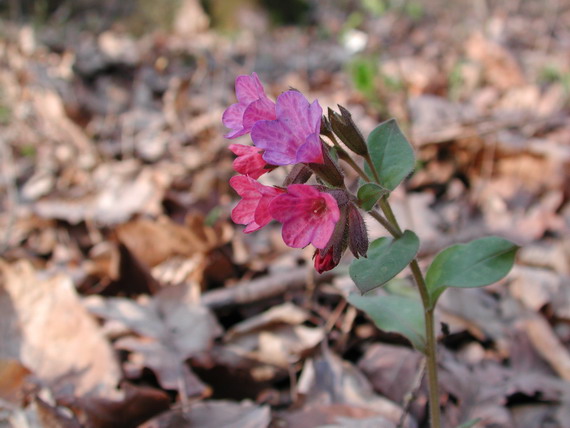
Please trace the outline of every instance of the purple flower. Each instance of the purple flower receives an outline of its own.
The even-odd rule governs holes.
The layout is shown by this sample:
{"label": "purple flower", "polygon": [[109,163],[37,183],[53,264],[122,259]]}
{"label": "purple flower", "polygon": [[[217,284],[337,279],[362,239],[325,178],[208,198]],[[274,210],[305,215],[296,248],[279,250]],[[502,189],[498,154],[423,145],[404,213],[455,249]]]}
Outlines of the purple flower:
{"label": "purple flower", "polygon": [[263,157],[270,165],[287,165],[301,163],[324,163],[320,138],[320,133],[322,110],[316,99],[311,105],[302,94],[293,90],[282,93],[277,99],[276,110],[276,120],[263,120],[256,122],[251,131],[251,136],[255,146],[265,150]]}
{"label": "purple flower", "polygon": [[262,120],[271,120],[275,119],[275,104],[266,95],[263,87],[255,71],[251,76],[245,75],[241,75],[236,78],[235,85],[236,95],[238,103],[233,104],[224,111],[222,119],[224,125],[232,130],[223,137],[232,139],[249,133],[256,122]]}
{"label": "purple flower", "polygon": [[334,197],[327,193],[321,192],[313,186],[302,184],[294,184],[287,187],[287,193],[279,195],[273,199],[269,205],[269,212],[274,219],[283,223],[282,236],[285,243],[289,246],[295,248],[302,248],[311,243],[317,248],[322,249],[326,246],[340,217],[339,207]]}

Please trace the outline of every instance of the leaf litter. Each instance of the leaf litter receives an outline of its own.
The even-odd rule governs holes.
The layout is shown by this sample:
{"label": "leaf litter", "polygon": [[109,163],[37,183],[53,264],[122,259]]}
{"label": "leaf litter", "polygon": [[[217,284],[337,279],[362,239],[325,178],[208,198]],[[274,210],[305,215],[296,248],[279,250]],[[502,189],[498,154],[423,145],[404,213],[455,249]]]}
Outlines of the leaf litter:
{"label": "leaf litter", "polygon": [[[233,77],[256,70],[263,76],[273,97],[293,85],[327,106],[345,105],[366,134],[384,120],[395,116],[411,138],[419,160],[414,173],[393,196],[395,213],[423,240],[418,256],[424,268],[441,248],[489,234],[504,236],[523,246],[513,272],[507,279],[482,290],[445,291],[438,308],[442,410],[449,427],[480,417],[475,427],[565,426],[570,417],[568,304],[570,119],[568,40],[570,11],[560,2],[473,6],[473,20],[467,21],[464,8],[430,0],[414,14],[393,5],[380,14],[371,2],[347,5],[319,2],[305,17],[324,31],[269,21],[284,12],[235,2],[231,14],[214,0],[206,10],[195,0],[185,0],[169,25],[152,21],[153,12],[138,10],[131,18],[106,9],[94,20],[68,2],[37,27],[10,21],[2,8],[0,44],[0,276],[0,423],[8,426],[177,427],[181,426],[228,427],[304,426],[367,427],[426,426],[426,388],[420,356],[397,334],[378,330],[345,300],[356,289],[347,279],[346,262],[334,271],[315,278],[307,254],[280,245],[277,230],[269,227],[255,236],[243,234],[228,218],[236,197],[228,187],[232,157],[222,136],[221,113],[233,100]],[[405,293],[406,272],[385,287]],[[375,239],[385,233],[369,222],[369,234]]]}

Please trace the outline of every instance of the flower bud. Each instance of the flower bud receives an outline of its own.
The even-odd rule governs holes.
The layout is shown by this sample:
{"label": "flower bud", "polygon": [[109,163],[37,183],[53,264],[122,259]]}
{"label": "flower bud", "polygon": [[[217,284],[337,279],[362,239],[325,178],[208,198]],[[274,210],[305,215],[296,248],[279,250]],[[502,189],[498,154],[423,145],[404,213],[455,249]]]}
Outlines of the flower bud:
{"label": "flower bud", "polygon": [[351,251],[356,258],[362,257],[366,257],[369,243],[367,233],[366,226],[358,208],[352,203],[348,203],[348,245]]}
{"label": "flower bud", "polygon": [[313,255],[314,263],[315,270],[320,274],[327,271],[331,270],[338,265],[338,261],[334,261],[332,248],[327,251],[317,249]]}
{"label": "flower bud", "polygon": [[330,155],[329,151],[329,147],[321,141],[324,164],[310,163],[309,165],[313,172],[321,179],[330,185],[336,187],[344,187],[344,178],[342,172],[339,167]]}
{"label": "flower bud", "polygon": [[320,273],[330,270],[337,266],[347,248],[349,248],[356,258],[365,257],[368,249],[368,238],[365,224],[360,212],[353,202],[349,201],[345,190],[342,196],[343,191],[339,190],[328,190],[328,193],[332,195],[338,202],[340,214],[339,219],[327,244],[324,248],[315,252],[314,257],[314,261],[315,269]]}
{"label": "flower bud", "polygon": [[291,170],[285,179],[283,183],[283,187],[286,187],[292,184],[304,184],[309,180],[313,173],[310,168],[303,164],[296,164]]}
{"label": "flower bud", "polygon": [[338,106],[341,113],[340,115],[329,108],[328,113],[330,124],[334,132],[349,149],[359,155],[364,156],[368,153],[368,149],[366,143],[362,134],[354,123],[348,110],[338,104]]}
{"label": "flower bud", "polygon": [[[320,134],[332,139],[333,135],[333,131],[330,122],[327,117],[323,115],[321,121],[321,127]],[[330,112],[330,107],[329,110]]]}
{"label": "flower bud", "polygon": [[332,252],[333,260],[338,264],[348,245],[348,216],[347,205],[339,205],[340,216],[330,239],[323,251],[331,250]]}

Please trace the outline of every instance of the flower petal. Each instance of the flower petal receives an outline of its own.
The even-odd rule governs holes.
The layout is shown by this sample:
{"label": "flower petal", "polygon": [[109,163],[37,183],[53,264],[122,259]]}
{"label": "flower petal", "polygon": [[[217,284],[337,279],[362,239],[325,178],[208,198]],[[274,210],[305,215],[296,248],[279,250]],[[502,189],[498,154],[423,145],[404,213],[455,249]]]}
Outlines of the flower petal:
{"label": "flower petal", "polygon": [[319,191],[311,185],[295,184],[287,188],[288,193],[278,196],[270,203],[269,210],[271,215],[278,221],[283,223],[282,236],[287,245],[296,248],[301,248],[311,243],[318,248],[325,248],[333,232],[336,223],[339,219],[340,213],[335,199],[330,195]]}
{"label": "flower petal", "polygon": [[315,133],[310,135],[306,138],[306,142],[300,146],[296,154],[297,163],[324,163],[323,155],[322,150],[322,146],[320,140],[319,134]]}
{"label": "flower petal", "polygon": [[263,157],[267,163],[275,165],[287,165],[297,163],[296,160],[297,145],[289,131],[281,122],[277,120],[271,121],[261,121],[256,123],[251,130],[251,137],[255,146],[265,150]]}
{"label": "flower petal", "polygon": [[265,149],[263,157],[269,163],[276,165],[286,165],[299,163],[299,150],[301,146],[306,145],[301,152],[302,162],[322,162],[322,150],[318,139],[322,110],[317,101],[310,104],[301,93],[292,90],[283,93],[278,97],[275,109],[277,119],[269,121],[259,121],[252,127],[251,136],[255,146]]}
{"label": "flower petal", "polygon": [[283,190],[263,185],[252,178],[248,176],[235,176],[230,179],[230,184],[243,199],[237,205],[232,211],[231,217],[234,222],[240,224],[246,224],[245,233],[249,233],[257,230],[263,227],[271,221],[272,217],[268,209],[269,205],[274,198],[284,192]]}
{"label": "flower petal", "polygon": [[236,96],[239,102],[247,104],[251,103],[262,97],[266,97],[263,87],[257,75],[254,71],[250,76],[248,75],[241,75],[236,78],[235,84]]}
{"label": "flower petal", "polygon": [[267,97],[256,73],[252,73],[250,76],[246,75],[237,76],[235,84],[236,96],[239,102],[232,105],[226,109],[222,117],[222,121],[224,125],[232,130],[223,137],[232,139],[250,132],[253,125],[260,120],[271,120],[275,119],[275,104]]}
{"label": "flower petal", "polygon": [[238,144],[233,144],[228,147],[232,152],[238,156],[233,162],[233,169],[241,174],[247,175],[255,179],[268,172],[267,165],[261,154],[261,150],[255,147]]}
{"label": "flower petal", "polygon": [[237,103],[233,104],[226,109],[223,114],[222,119],[223,124],[228,128],[232,129],[232,131],[224,135],[224,138],[231,139],[245,134],[242,123],[244,112],[246,108],[246,105]]}
{"label": "flower petal", "polygon": [[275,105],[272,101],[267,98],[261,98],[248,105],[243,114],[243,127],[249,131],[250,131],[255,123],[262,120],[272,120],[276,119]]}

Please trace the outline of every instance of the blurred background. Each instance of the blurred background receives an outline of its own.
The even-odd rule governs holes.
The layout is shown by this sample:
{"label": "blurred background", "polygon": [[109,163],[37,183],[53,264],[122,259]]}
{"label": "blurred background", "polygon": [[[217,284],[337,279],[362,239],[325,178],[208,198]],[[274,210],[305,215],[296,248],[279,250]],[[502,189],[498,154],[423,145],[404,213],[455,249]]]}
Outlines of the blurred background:
{"label": "blurred background", "polygon": [[[221,115],[235,101],[234,78],[257,71],[271,99],[293,86],[326,109],[345,106],[366,135],[381,122],[395,116],[416,150],[416,170],[391,197],[397,216],[423,240],[419,258],[424,268],[443,247],[494,233],[522,245],[515,268],[505,281],[482,290],[446,291],[439,310],[442,402],[447,427],[480,417],[475,427],[564,427],[570,419],[570,233],[570,2],[566,0],[455,1],[369,0],[320,1],[314,0],[0,0],[0,423],[9,426],[140,426],[295,426],[427,426],[421,361],[403,338],[375,330],[368,319],[346,304],[345,295],[356,290],[347,276],[348,259],[328,275],[314,276],[310,250],[289,250],[281,241],[279,224],[247,236],[228,217],[238,198],[227,183],[234,172]],[[411,292],[406,272],[388,285],[387,292]],[[286,172],[276,171],[263,178],[269,184],[280,184]],[[386,233],[369,221],[371,239]],[[235,142],[250,144],[248,135]]]}

